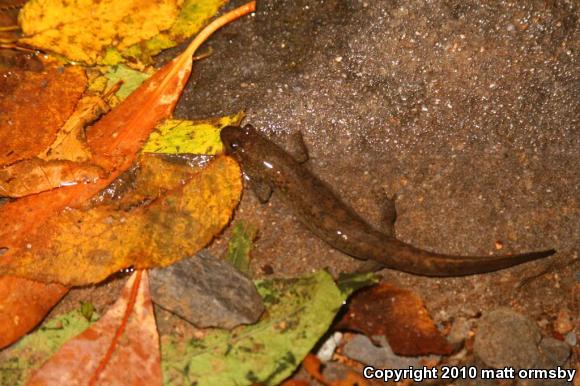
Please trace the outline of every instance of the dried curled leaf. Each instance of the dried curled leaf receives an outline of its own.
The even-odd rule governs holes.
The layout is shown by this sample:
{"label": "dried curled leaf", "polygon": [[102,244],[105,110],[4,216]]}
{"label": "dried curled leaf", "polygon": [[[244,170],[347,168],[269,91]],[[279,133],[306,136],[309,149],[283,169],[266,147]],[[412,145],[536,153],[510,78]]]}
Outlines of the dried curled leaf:
{"label": "dried curled leaf", "polygon": [[433,354],[448,355],[454,350],[437,329],[420,297],[413,292],[387,284],[381,284],[371,288],[360,291],[351,298],[348,311],[336,327],[360,331],[369,337],[378,336],[385,336],[394,352],[399,355],[414,356]]}
{"label": "dried curled leaf", "polygon": [[199,172],[189,176],[187,183],[156,198],[152,202],[123,211],[116,205],[104,205],[89,209],[73,209],[65,211],[47,221],[43,227],[44,232],[35,240],[30,240],[30,247],[16,258],[0,258],[0,274],[11,274],[39,281],[56,282],[67,285],[82,285],[101,281],[112,273],[127,267],[144,268],[168,265],[184,257],[192,255],[211,241],[229,221],[231,215],[240,198],[242,186],[239,167],[233,159],[221,155]]}

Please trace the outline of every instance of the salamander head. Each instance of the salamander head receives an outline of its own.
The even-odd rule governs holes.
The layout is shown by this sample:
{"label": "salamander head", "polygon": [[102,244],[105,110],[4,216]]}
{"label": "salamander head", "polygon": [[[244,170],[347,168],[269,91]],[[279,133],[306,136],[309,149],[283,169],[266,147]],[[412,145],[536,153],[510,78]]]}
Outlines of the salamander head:
{"label": "salamander head", "polygon": [[247,124],[242,128],[235,126],[228,126],[222,129],[220,133],[220,136],[225,148],[226,153],[232,155],[239,151],[243,151],[244,147],[248,144],[252,137],[257,135],[257,132],[253,126]]}

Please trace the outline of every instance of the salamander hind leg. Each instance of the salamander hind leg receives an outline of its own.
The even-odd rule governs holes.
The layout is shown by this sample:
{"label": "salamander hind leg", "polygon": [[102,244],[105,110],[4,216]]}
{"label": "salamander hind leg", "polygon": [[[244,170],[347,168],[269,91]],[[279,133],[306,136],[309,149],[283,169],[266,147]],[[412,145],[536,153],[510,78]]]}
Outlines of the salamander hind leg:
{"label": "salamander hind leg", "polygon": [[307,148],[301,131],[297,131],[290,135],[289,144],[289,152],[296,161],[301,164],[307,162],[309,159],[308,149]]}

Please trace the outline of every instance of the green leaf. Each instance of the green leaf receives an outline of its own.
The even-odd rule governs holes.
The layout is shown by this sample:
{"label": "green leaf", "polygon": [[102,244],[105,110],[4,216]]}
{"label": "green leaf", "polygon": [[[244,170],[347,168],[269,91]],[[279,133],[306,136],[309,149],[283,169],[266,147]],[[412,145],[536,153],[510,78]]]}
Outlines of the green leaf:
{"label": "green leaf", "polygon": [[83,316],[88,320],[86,321],[91,321],[92,317],[96,310],[93,304],[88,302],[80,301],[80,311]]}
{"label": "green leaf", "polygon": [[133,69],[125,65],[119,65],[110,68],[104,75],[107,79],[107,89],[109,89],[115,85],[120,81],[122,81],[122,85],[115,94],[120,100],[124,100],[146,80],[150,77],[150,75]]}
{"label": "green leaf", "polygon": [[341,273],[337,281],[337,284],[340,290],[345,293],[350,294],[362,288],[370,286],[379,283],[382,278],[374,273],[370,272],[368,273]]}
{"label": "green leaf", "polygon": [[239,125],[245,114],[241,112],[237,114],[216,119],[211,119],[199,121],[190,121],[169,119],[161,123],[151,135],[141,151],[147,153],[178,154],[197,154],[214,155],[222,152],[223,146],[219,134],[220,130],[224,127],[230,125]]}
{"label": "green leaf", "polygon": [[250,257],[250,252],[258,230],[252,225],[239,221],[234,226],[232,232],[232,236],[229,242],[225,259],[231,263],[238,270],[246,275],[249,275]]}
{"label": "green leaf", "polygon": [[263,318],[257,324],[240,327],[232,331],[210,329],[205,337],[184,343],[169,337],[162,341],[162,365],[165,385],[195,384],[199,386],[211,386],[248,385],[259,383],[265,385],[276,385],[290,375],[329,327],[348,294],[339,290],[331,277],[327,272],[322,271],[310,276],[297,279],[282,279],[271,281],[257,281],[257,287],[264,300],[267,309]]}
{"label": "green leaf", "polygon": [[0,385],[23,385],[30,375],[60,348],[60,346],[73,337],[79,334],[91,325],[90,324],[98,319],[98,315],[94,311],[89,321],[79,309],[54,318],[44,323],[34,332],[24,337],[17,343],[13,346],[5,350],[0,361]]}

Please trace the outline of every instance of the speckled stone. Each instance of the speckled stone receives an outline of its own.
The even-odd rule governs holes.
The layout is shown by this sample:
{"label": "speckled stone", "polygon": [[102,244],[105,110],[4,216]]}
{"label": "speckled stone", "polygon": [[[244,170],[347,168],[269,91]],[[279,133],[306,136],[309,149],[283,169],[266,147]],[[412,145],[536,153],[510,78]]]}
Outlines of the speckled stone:
{"label": "speckled stone", "polygon": [[535,323],[524,316],[506,308],[499,308],[483,315],[478,324],[474,346],[474,352],[486,365],[498,368],[509,366],[517,369],[524,368],[533,368],[540,359],[540,353],[538,348],[541,338],[541,334]]}
{"label": "speckled stone", "polygon": [[203,250],[194,257],[182,260],[168,267],[150,270],[151,292],[154,303],[163,308],[176,314],[199,327],[219,327],[229,329],[241,324],[249,324],[257,321],[264,309],[261,299],[252,281],[245,276],[228,263],[218,259]]}

